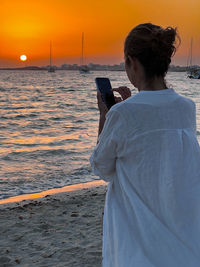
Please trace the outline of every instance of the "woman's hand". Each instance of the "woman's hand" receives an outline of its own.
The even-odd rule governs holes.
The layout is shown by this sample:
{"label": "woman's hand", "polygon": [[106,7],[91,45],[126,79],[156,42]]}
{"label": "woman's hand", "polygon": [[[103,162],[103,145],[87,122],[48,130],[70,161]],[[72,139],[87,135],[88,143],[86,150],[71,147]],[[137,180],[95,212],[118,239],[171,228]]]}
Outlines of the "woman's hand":
{"label": "woman's hand", "polygon": [[[99,127],[98,134],[99,136],[103,128],[105,122],[105,118],[106,114],[108,111],[108,109],[104,102],[103,102],[101,94],[98,90],[97,93],[97,101],[98,107],[100,114]],[[121,87],[112,89],[114,91],[115,91],[119,93],[121,97],[116,97],[115,95],[115,99],[116,103],[118,103],[126,99],[131,96],[131,92],[129,88],[124,86]]]}
{"label": "woman's hand", "polygon": [[[103,101],[102,98],[101,93],[97,91],[97,101],[98,107],[100,114],[99,123],[98,136],[100,135],[104,125],[105,121],[105,117],[107,112],[108,112],[108,108],[107,107]],[[98,139],[97,142],[98,144]]]}
{"label": "woman's hand", "polygon": [[108,109],[104,102],[103,102],[101,94],[98,90],[97,92],[97,101],[98,107],[100,114],[100,115],[104,116],[103,115],[105,116],[108,111]]}
{"label": "woman's hand", "polygon": [[118,103],[125,100],[129,97],[131,96],[131,91],[128,87],[124,86],[120,86],[122,87],[114,88],[111,90],[114,91],[118,92],[121,96],[122,97],[115,97],[116,103]]}

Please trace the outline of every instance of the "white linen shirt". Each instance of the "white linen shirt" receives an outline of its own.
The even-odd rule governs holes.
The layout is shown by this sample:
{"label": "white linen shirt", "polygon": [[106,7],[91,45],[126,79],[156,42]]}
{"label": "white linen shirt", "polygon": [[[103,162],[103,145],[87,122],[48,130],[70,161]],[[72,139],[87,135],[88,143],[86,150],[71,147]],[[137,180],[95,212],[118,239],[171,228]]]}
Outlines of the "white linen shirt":
{"label": "white linen shirt", "polygon": [[200,267],[200,150],[196,135],[196,124],[195,105],[193,101],[181,96],[171,88],[157,91],[142,91],[122,102],[113,106],[107,114],[105,124],[97,145],[94,150],[90,160],[94,173],[109,183],[105,203],[103,231],[103,267]]}

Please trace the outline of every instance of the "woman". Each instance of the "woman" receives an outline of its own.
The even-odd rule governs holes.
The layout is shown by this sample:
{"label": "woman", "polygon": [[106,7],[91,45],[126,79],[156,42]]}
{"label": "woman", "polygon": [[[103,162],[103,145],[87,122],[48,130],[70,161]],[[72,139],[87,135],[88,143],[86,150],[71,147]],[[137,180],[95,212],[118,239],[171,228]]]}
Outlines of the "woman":
{"label": "woman", "polygon": [[100,112],[100,119],[99,140],[90,160],[95,173],[108,182],[108,186],[104,214],[103,245],[103,267],[200,267],[200,151],[196,136],[195,104],[191,100],[177,94],[172,88],[168,88],[164,79],[171,61],[171,57],[175,52],[175,41],[177,37],[176,29],[169,27],[165,29],[153,24],[145,23],[133,28],[126,38],[124,47],[125,67],[129,81],[140,91],[135,95],[125,99],[129,92],[127,88],[121,88],[117,90],[121,95],[123,101],[113,106],[108,112],[99,95],[98,96],[98,104]]}

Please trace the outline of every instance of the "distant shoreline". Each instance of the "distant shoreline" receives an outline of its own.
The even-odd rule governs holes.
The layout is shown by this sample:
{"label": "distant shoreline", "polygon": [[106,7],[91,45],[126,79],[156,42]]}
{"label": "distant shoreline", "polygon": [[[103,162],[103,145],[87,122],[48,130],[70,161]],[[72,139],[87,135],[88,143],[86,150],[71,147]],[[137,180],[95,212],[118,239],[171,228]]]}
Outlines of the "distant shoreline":
{"label": "distant shoreline", "polygon": [[[29,66],[31,67],[24,67],[6,68],[0,68],[0,71],[3,70],[11,71],[15,70],[20,71],[48,71],[48,68],[42,67],[35,67]],[[173,67],[168,69],[169,72],[186,72],[187,70],[187,68],[185,67]],[[103,68],[99,69],[90,69],[90,71],[125,71],[125,69],[106,68]],[[55,71],[79,71],[79,68],[67,68],[69,69],[59,68],[55,68]]]}
{"label": "distant shoreline", "polygon": [[41,67],[29,66],[31,67],[23,67],[9,68],[0,68],[0,70],[48,70],[48,69]]}

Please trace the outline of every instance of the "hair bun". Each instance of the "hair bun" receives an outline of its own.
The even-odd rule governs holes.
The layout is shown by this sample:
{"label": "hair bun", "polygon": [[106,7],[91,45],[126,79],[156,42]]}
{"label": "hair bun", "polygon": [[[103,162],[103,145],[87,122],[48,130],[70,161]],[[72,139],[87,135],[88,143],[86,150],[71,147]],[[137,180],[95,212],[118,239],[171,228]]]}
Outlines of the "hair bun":
{"label": "hair bun", "polygon": [[167,27],[167,28],[163,30],[163,39],[164,37],[167,42],[167,39],[169,43],[173,44],[175,41],[177,33],[177,28]]}

